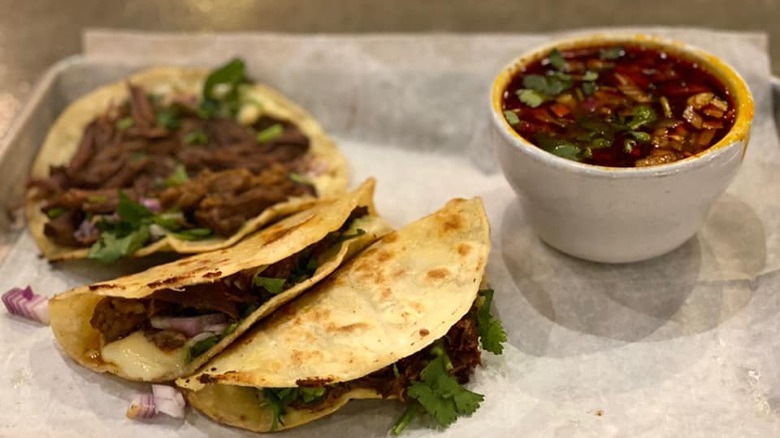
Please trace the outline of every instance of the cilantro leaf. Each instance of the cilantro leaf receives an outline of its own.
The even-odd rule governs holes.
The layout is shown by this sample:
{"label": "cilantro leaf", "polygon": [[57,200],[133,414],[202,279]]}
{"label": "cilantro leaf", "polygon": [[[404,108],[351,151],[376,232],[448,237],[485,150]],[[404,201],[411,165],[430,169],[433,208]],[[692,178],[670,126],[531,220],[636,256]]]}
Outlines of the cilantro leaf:
{"label": "cilantro leaf", "polygon": [[300,392],[300,396],[302,400],[306,403],[310,403],[317,400],[321,398],[325,395],[326,391],[326,387],[299,387]]}
{"label": "cilantro leaf", "polygon": [[585,95],[590,95],[594,93],[597,88],[596,84],[592,82],[584,82],[581,87],[582,87],[582,90]]}
{"label": "cilantro leaf", "polygon": [[201,113],[206,117],[223,116],[221,117],[235,116],[240,108],[239,95],[239,86],[247,81],[245,77],[245,63],[240,59],[236,58],[224,65],[211,72],[204,83],[202,94]]}
{"label": "cilantro leaf", "polygon": [[600,50],[600,59],[605,60],[614,60],[619,58],[625,54],[623,47],[619,46],[615,46],[617,47],[613,47],[605,48]]}
{"label": "cilantro leaf", "polygon": [[564,70],[567,68],[567,64],[561,53],[557,49],[553,49],[548,58],[551,65],[558,70]]}
{"label": "cilantro leaf", "polygon": [[156,215],[152,218],[152,222],[170,231],[177,231],[183,228],[184,224],[184,218],[181,212],[171,212],[167,213],[161,213]]}
{"label": "cilantro leaf", "polygon": [[67,211],[65,208],[61,207],[54,207],[47,210],[46,214],[49,218],[54,219],[65,213]]}
{"label": "cilantro leaf", "polygon": [[539,106],[547,100],[547,96],[535,90],[531,89],[519,89],[516,93],[520,101],[532,108],[535,108]]}
{"label": "cilantro leaf", "polygon": [[148,208],[141,204],[132,200],[124,192],[119,191],[118,196],[119,200],[117,208],[117,213],[123,221],[126,221],[134,225],[138,225],[145,219],[154,216]]}
{"label": "cilantro leaf", "polygon": [[452,377],[448,374],[446,365],[447,359],[443,349],[433,350],[439,354],[427,364],[421,373],[421,380],[414,383],[407,389],[407,395],[418,402],[443,428],[453,424],[459,415],[469,415],[476,411],[484,397],[480,394],[465,389]]}
{"label": "cilantro leaf", "polygon": [[651,107],[644,105],[633,107],[631,115],[631,120],[626,123],[626,125],[630,130],[635,131],[640,127],[652,122],[656,120],[656,113]]}
{"label": "cilantro leaf", "polygon": [[201,240],[205,239],[209,237],[213,234],[212,230],[205,228],[193,228],[191,229],[187,229],[173,234],[173,236],[180,240],[189,241],[194,241]]}
{"label": "cilantro leaf", "polygon": [[591,82],[597,80],[599,75],[598,76],[598,72],[589,70],[583,75],[582,79],[583,81],[587,81]]}
{"label": "cilantro leaf", "polygon": [[309,185],[313,185],[313,181],[306,176],[295,172],[290,172],[288,175],[288,179],[289,179],[294,182],[300,184]]}
{"label": "cilantro leaf", "polygon": [[162,109],[157,112],[156,119],[156,124],[159,126],[169,130],[173,130],[178,128],[180,124],[177,113],[174,109]]}
{"label": "cilantro leaf", "polygon": [[420,404],[414,401],[408,401],[407,407],[391,429],[391,433],[396,436],[400,434],[411,422],[414,418],[420,415],[422,408]]}
{"label": "cilantro leaf", "polygon": [[194,359],[201,355],[210,349],[220,341],[221,336],[217,335],[213,335],[197,342],[190,347],[189,352],[189,360]]}
{"label": "cilantro leaf", "polygon": [[253,276],[252,281],[252,285],[256,287],[261,287],[273,295],[279,294],[284,290],[284,286],[287,280],[283,278],[264,277],[259,275],[261,273],[258,273]]}
{"label": "cilantro leaf", "polygon": [[119,119],[116,123],[116,127],[119,131],[123,131],[133,126],[134,125],[134,121],[132,117],[124,117],[126,118]]}
{"label": "cilantro leaf", "polygon": [[184,166],[180,163],[176,165],[176,166],[171,174],[166,178],[164,182],[166,187],[173,187],[178,186],[189,180],[188,175]]}
{"label": "cilantro leaf", "polygon": [[507,121],[510,125],[517,125],[521,122],[517,114],[513,111],[506,110],[508,111],[504,111],[504,115]]}
{"label": "cilantro leaf", "polygon": [[525,88],[534,90],[540,93],[547,94],[548,89],[547,80],[545,76],[533,74],[530,74],[523,77],[523,85]]}
{"label": "cilantro leaf", "polygon": [[263,388],[262,393],[264,398],[264,402],[272,409],[272,422],[271,431],[275,431],[278,430],[279,426],[284,424],[282,417],[286,412],[287,406],[298,398],[300,394],[300,388]]}
{"label": "cilantro leaf", "polygon": [[494,291],[490,289],[479,290],[479,294],[483,299],[482,305],[479,308],[477,315],[477,324],[481,345],[483,349],[495,354],[501,354],[503,351],[503,343],[507,341],[507,335],[499,320],[492,315],[490,309],[492,304]]}
{"label": "cilantro leaf", "polygon": [[107,231],[101,232],[99,239],[96,243],[91,246],[87,257],[105,263],[111,263],[123,257],[130,255],[143,246],[151,237],[148,226],[143,226],[122,237],[118,237],[117,234]]}
{"label": "cilantro leaf", "polygon": [[645,143],[650,141],[652,136],[648,133],[640,131],[629,131],[628,134],[635,138],[637,141]]}
{"label": "cilantro leaf", "polygon": [[561,144],[554,147],[549,151],[557,156],[574,161],[581,161],[580,152],[580,148],[575,145],[570,143]]}
{"label": "cilantro leaf", "polygon": [[257,134],[257,139],[258,143],[267,143],[272,141],[282,135],[284,131],[283,125],[277,123],[267,128],[264,129]]}
{"label": "cilantro leaf", "polygon": [[182,139],[185,144],[200,144],[202,145],[208,143],[208,138],[206,134],[201,130],[195,130],[185,134]]}

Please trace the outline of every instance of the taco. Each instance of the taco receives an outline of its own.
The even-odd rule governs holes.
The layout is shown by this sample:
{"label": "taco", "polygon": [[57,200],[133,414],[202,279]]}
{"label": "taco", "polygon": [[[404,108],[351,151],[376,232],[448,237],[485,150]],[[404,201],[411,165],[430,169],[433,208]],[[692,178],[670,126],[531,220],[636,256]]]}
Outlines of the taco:
{"label": "taco", "polygon": [[429,412],[444,427],[461,415],[468,415],[477,408],[483,397],[462,387],[480,361],[480,340],[484,349],[499,353],[506,336],[498,322],[489,313],[492,291],[481,289],[490,244],[488,223],[480,200],[452,200],[441,210],[386,236],[344,265],[304,296],[282,308],[247,332],[244,336],[200,369],[196,374],[177,380],[192,406],[218,422],[259,432],[273,431],[294,427],[335,412],[351,399],[396,399],[407,403],[409,407],[395,429],[399,432],[415,414]]}
{"label": "taco", "polygon": [[347,183],[347,162],[316,121],[302,109],[272,88],[246,80],[243,61],[235,60],[214,71],[183,68],[154,68],[136,73],[124,81],[99,88],[69,105],[52,126],[34,162],[26,196],[26,213],[30,230],[43,254],[48,260],[91,258],[110,263],[124,256],[143,256],[157,252],[197,253],[227,247],[276,219],[310,206],[315,198],[343,193]]}
{"label": "taco", "polygon": [[233,247],[193,256],[114,280],[76,288],[51,299],[49,305],[52,331],[63,350],[78,363],[97,372],[108,372],[130,380],[147,381],[168,381],[191,373],[228,345],[258,320],[299,295],[329,274],[350,257],[390,230],[376,214],[372,201],[374,182],[370,179],[354,192],[337,199],[322,199],[313,207],[285,218],[243,240]]}

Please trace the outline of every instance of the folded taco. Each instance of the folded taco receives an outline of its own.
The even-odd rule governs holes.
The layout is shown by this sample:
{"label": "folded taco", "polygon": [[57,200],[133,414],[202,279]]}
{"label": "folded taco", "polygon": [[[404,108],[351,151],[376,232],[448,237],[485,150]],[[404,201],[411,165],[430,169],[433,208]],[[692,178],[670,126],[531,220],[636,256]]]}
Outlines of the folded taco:
{"label": "folded taco", "polygon": [[195,253],[227,247],[276,219],[309,206],[315,197],[344,193],[347,182],[347,162],[316,121],[309,114],[275,90],[246,80],[243,61],[235,60],[212,72],[186,68],[155,68],[132,75],[127,80],[102,87],[71,103],[54,123],[34,163],[26,199],[28,225],[46,259],[53,260],[90,257],[109,263],[127,255],[141,256],[160,251]]}
{"label": "folded taco", "polygon": [[354,192],[337,199],[323,199],[311,208],[287,217],[243,240],[233,247],[193,256],[114,280],[77,288],[52,298],[49,304],[52,330],[63,350],[78,363],[95,371],[111,373],[130,380],[147,381],[167,381],[189,374],[228,345],[258,320],[299,295],[333,271],[351,256],[390,230],[376,214],[372,201],[374,182],[370,179]]}
{"label": "folded taco", "polygon": [[396,399],[407,403],[408,409],[394,429],[398,433],[415,415],[429,413],[444,427],[461,415],[468,415],[478,407],[483,397],[462,387],[480,361],[480,347],[498,353],[505,336],[499,322],[489,314],[492,291],[481,289],[490,244],[488,223],[480,200],[452,200],[441,210],[384,237],[343,266],[304,296],[282,308],[254,327],[221,354],[204,365],[196,374],[177,380],[192,406],[218,422],[259,432],[274,431],[301,425],[336,411],[351,399]]}

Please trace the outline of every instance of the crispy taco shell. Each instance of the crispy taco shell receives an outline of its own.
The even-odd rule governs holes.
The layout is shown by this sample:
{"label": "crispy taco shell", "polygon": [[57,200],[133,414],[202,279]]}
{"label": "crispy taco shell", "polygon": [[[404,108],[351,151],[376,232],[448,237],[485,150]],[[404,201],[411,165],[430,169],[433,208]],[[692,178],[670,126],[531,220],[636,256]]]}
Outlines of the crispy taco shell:
{"label": "crispy taco shell", "polygon": [[[68,106],[53,124],[36,158],[31,170],[31,180],[48,178],[52,166],[67,165],[77,151],[86,126],[110,107],[128,99],[128,83],[161,95],[172,93],[200,96],[204,80],[209,74],[208,70],[166,67],[143,70],[124,81],[106,85],[80,98]],[[295,124],[311,140],[306,163],[309,167],[316,168],[318,172],[310,178],[319,196],[325,197],[342,193],[346,190],[348,179],[348,168],[346,160],[318,123],[311,115],[277,91],[261,84],[252,84],[246,91],[252,99],[262,104],[262,113]],[[200,241],[188,241],[169,235],[136,251],[133,256],[140,257],[165,250],[181,253],[196,253],[210,251],[231,246],[244,237],[274,220],[306,208],[315,201],[311,198],[297,197],[270,207],[257,216],[249,220],[236,232],[228,238],[212,238]],[[78,259],[87,257],[89,249],[64,246],[53,241],[44,234],[44,226],[49,219],[42,210],[45,200],[40,199],[38,188],[32,186],[27,192],[25,209],[29,228],[44,256],[50,260]]]}
{"label": "crispy taco shell", "polygon": [[[370,179],[355,191],[342,197],[321,200],[313,207],[288,217],[248,237],[233,247],[194,256],[154,267],[146,271],[114,280],[77,288],[52,298],[49,305],[52,329],[64,352],[80,364],[97,372],[108,372],[131,380],[166,381],[190,374],[228,345],[258,320],[273,312],[276,308],[293,299],[332,272],[347,259],[389,231],[389,227],[376,215],[372,200],[374,181]],[[90,321],[98,303],[106,297],[117,297],[129,299],[145,299],[161,289],[187,293],[187,286],[215,282],[244,270],[263,268],[316,244],[346,223],[353,211],[359,207],[368,207],[368,214],[353,221],[351,227],[363,229],[366,233],[345,241],[336,243],[309,278],[272,297],[239,323],[236,329],[213,347],[193,360],[178,367],[153,372],[149,375],[139,375],[128,370],[136,368],[105,361],[101,355],[101,349],[105,347],[102,333],[92,327]],[[135,353],[138,361],[144,362],[143,353]]]}
{"label": "crispy taco shell", "polygon": [[[304,296],[286,306],[255,326],[239,340],[205,365],[194,375],[177,380],[192,405],[215,420],[254,431],[268,431],[272,428],[270,408],[258,401],[256,388],[277,388],[331,384],[355,380],[388,366],[423,349],[446,334],[451,327],[467,313],[475,301],[483,277],[490,246],[488,222],[481,201],[457,199],[449,202],[443,209],[386,236],[348,262]],[[284,417],[284,428],[308,422],[332,412],[352,398],[378,398],[379,394],[367,388],[355,388],[335,399],[334,404],[316,412],[289,410]]]}

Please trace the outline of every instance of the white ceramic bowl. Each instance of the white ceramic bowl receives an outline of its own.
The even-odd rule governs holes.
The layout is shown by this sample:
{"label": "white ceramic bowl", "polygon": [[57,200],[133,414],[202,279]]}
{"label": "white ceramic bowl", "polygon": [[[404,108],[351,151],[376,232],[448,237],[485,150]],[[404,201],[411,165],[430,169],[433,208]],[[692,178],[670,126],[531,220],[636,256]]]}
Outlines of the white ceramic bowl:
{"label": "white ceramic bowl", "polygon": [[[713,202],[726,188],[737,172],[746,149],[754,110],[752,97],[743,79],[731,68],[715,56],[681,43],[646,35],[598,34],[558,41],[535,50],[517,58],[498,74],[492,85],[491,99],[493,131],[492,140],[506,178],[517,194],[524,212],[537,235],[548,244],[570,255],[597,262],[620,263],[644,260],[666,253],[681,245],[694,235],[706,217]],[[532,144],[513,130],[503,115],[502,96],[510,81],[524,66],[548,55],[553,47],[562,49],[603,44],[629,44],[660,48],[668,53],[700,63],[726,86],[737,108],[734,126],[718,143],[691,157],[672,163],[649,167],[629,168],[608,167],[585,164],[558,157]]]}

